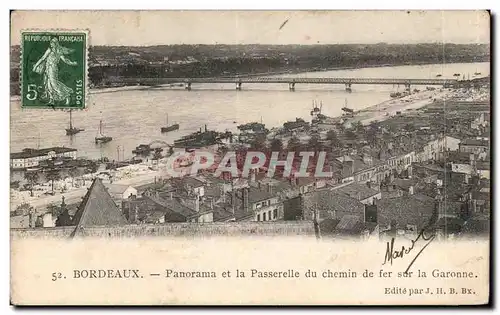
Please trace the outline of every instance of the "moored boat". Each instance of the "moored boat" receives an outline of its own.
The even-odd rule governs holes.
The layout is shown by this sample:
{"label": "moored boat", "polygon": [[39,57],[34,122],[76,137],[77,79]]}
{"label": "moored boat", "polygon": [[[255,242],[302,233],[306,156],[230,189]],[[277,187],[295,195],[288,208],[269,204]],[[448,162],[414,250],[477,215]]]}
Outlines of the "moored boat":
{"label": "moored boat", "polygon": [[72,110],[70,110],[69,113],[70,118],[69,119],[69,128],[66,128],[66,135],[70,135],[70,136],[78,133],[82,131],[84,131],[85,130],[81,128],[77,128],[73,126],[72,121]]}
{"label": "moored boat", "polygon": [[100,123],[98,133],[96,137],[95,138],[95,143],[106,143],[112,141],[113,138],[108,136],[105,136],[102,131],[103,131],[102,124],[102,120],[100,120]]}
{"label": "moored boat", "polygon": [[161,131],[162,133],[166,133],[171,131],[178,130],[180,126],[178,123],[175,123],[171,125],[168,124],[168,113],[167,116],[167,123],[165,127],[161,127]]}

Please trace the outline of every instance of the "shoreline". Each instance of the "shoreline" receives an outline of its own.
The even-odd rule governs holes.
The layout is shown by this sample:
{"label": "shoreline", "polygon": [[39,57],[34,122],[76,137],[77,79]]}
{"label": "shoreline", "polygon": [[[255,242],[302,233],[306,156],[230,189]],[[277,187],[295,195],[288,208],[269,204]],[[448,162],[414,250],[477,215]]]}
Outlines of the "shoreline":
{"label": "shoreline", "polygon": [[[414,63],[397,63],[391,64],[367,65],[360,67],[350,66],[321,68],[323,69],[315,69],[318,67],[304,69],[282,70],[260,73],[251,73],[237,76],[243,78],[258,77],[270,77],[283,74],[291,74],[293,75],[301,73],[316,72],[322,72],[335,71],[350,70],[367,69],[389,67],[413,66],[434,65],[439,65],[434,62],[416,62]],[[128,85],[123,86],[109,87],[97,87],[89,88],[89,94],[95,94],[110,93],[126,91],[149,90],[155,88],[150,86]],[[488,63],[492,61],[486,62],[461,62],[443,63],[446,64],[458,64],[481,63]],[[20,100],[20,95],[10,95],[10,101],[16,101]],[[179,87],[166,84],[159,87],[164,87],[179,88]],[[217,76],[216,78],[233,78],[236,76]]]}
{"label": "shoreline", "polygon": [[[391,118],[393,113],[399,111],[403,112],[409,109],[415,109],[425,107],[432,103],[434,99],[445,99],[450,91],[446,90],[441,91],[438,90],[434,91],[423,91],[397,99],[390,99],[368,107],[353,113],[355,115],[346,120],[351,123],[359,121],[366,125],[373,121],[382,121]],[[149,163],[141,163],[122,168],[114,176],[113,184],[120,184],[134,186],[147,185],[153,183],[154,179],[165,178],[164,168],[160,166],[156,170],[149,167],[153,166]],[[61,193],[44,197],[30,197],[26,192],[22,194],[14,202],[11,197],[11,205],[10,212],[23,202],[27,202],[39,211],[43,211],[48,205],[60,202],[64,195],[68,204],[74,203],[84,196],[88,187],[84,186]],[[328,117],[333,120],[340,118],[342,116]],[[84,177],[92,176],[92,174],[88,174]],[[384,114],[391,113],[388,115]]]}

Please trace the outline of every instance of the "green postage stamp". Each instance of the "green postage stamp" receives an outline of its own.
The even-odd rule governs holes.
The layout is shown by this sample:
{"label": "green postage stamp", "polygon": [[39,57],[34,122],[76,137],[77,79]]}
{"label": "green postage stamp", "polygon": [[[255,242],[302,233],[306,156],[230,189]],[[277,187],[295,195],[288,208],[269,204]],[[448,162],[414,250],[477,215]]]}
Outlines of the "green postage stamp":
{"label": "green postage stamp", "polygon": [[88,45],[89,35],[88,31],[82,30],[24,30],[21,35],[21,103],[23,108],[83,109],[86,107],[87,89]]}

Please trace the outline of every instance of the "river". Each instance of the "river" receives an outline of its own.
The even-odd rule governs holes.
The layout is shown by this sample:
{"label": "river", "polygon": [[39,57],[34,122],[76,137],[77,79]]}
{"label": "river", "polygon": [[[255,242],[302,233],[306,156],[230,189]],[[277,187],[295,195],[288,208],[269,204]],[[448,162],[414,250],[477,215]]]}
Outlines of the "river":
{"label": "river", "polygon": [[[193,84],[192,91],[186,91],[181,88],[164,88],[129,90],[122,90],[110,92],[96,90],[91,93],[87,110],[73,113],[73,122],[76,127],[85,128],[85,131],[71,137],[65,135],[69,117],[67,112],[48,110],[21,110],[19,100],[11,100],[11,152],[16,152],[28,147],[33,148],[42,148],[54,146],[63,146],[77,148],[79,156],[91,158],[107,157],[111,159],[121,159],[133,157],[132,150],[139,144],[160,140],[170,143],[182,136],[197,130],[207,124],[208,128],[220,131],[235,130],[238,124],[262,120],[268,128],[278,126],[288,120],[293,120],[297,117],[309,119],[313,100],[323,103],[323,114],[330,116],[339,116],[346,100],[350,108],[357,110],[380,103],[390,98],[388,93],[405,88],[389,85],[352,85],[352,93],[345,92],[343,85],[319,85],[296,84],[296,92],[289,92],[287,84],[243,84],[243,91],[236,91],[234,84]],[[481,72],[481,76],[489,75],[490,63],[463,63],[461,64],[445,64],[367,68],[304,73],[285,75],[289,77],[346,77],[369,78],[435,78],[438,73],[444,78],[453,78],[453,73],[469,74],[472,79],[475,72]],[[101,118],[103,122],[103,133],[114,138],[110,143],[96,145],[94,141]],[[164,134],[160,134],[160,127],[166,124],[167,113],[170,123],[180,123],[180,130]]]}

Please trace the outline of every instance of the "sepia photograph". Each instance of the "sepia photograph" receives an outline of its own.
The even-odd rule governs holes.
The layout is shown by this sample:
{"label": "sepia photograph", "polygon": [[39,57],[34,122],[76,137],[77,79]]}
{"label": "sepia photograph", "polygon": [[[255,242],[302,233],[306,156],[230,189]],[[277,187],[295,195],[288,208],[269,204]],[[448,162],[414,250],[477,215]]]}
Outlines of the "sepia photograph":
{"label": "sepia photograph", "polygon": [[490,11],[485,11],[16,11],[10,13],[10,175],[11,304],[18,305],[484,305],[490,303],[491,111]]}

